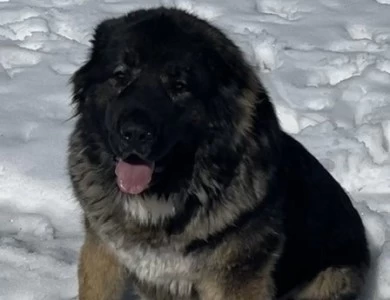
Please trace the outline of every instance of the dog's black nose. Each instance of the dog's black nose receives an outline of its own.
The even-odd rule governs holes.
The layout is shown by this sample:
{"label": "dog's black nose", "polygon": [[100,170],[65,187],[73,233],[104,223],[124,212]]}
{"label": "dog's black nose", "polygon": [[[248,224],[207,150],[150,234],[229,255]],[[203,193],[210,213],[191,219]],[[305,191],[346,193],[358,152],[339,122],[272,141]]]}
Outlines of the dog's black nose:
{"label": "dog's black nose", "polygon": [[120,127],[119,132],[121,136],[122,141],[127,151],[136,153],[140,155],[146,155],[150,152],[152,143],[153,143],[154,135],[152,129],[145,125],[132,122],[124,122]]}
{"label": "dog's black nose", "polygon": [[139,125],[131,124],[125,124],[125,125],[121,127],[121,134],[124,139],[131,143],[141,143],[146,142],[150,139],[152,138],[152,133],[151,131],[146,129]]}

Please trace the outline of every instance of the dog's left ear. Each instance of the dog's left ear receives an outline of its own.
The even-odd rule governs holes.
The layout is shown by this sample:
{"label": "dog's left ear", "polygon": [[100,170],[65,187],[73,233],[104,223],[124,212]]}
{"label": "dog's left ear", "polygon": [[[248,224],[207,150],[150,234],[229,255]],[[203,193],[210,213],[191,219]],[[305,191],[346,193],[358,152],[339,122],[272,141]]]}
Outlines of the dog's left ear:
{"label": "dog's left ear", "polygon": [[87,81],[88,74],[90,70],[92,65],[91,61],[89,61],[75,72],[71,78],[70,81],[73,86],[73,92],[72,103],[76,105],[76,109],[77,113],[79,113],[82,105],[84,104],[85,100],[85,85],[88,80]]}
{"label": "dog's left ear", "polygon": [[123,19],[109,19],[101,23],[96,27],[94,35],[91,41],[92,47],[87,62],[76,71],[71,78],[70,81],[73,86],[73,98],[72,102],[76,105],[77,112],[80,112],[80,110],[85,101],[86,95],[86,91],[91,83],[95,82],[99,77],[102,71],[99,67],[107,48],[109,48],[112,35],[119,34],[115,29],[121,26],[116,26],[118,22],[123,22]]}

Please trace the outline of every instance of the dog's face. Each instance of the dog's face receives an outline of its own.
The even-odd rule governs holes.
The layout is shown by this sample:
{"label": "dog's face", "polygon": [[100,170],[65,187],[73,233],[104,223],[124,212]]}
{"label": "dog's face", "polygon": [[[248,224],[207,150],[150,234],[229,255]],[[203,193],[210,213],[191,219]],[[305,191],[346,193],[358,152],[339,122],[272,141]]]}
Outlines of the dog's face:
{"label": "dog's face", "polygon": [[198,30],[185,22],[195,22],[185,14],[178,18],[163,14],[146,17],[139,13],[121,19],[111,20],[100,25],[97,30],[90,59],[73,77],[77,109],[89,145],[96,145],[88,150],[93,163],[93,151],[103,151],[113,157],[113,167],[118,185],[122,192],[130,194],[139,194],[166,178],[168,168],[171,175],[174,171],[178,180],[183,180],[191,175],[194,158],[199,148],[213,143],[217,140],[233,138],[231,132],[236,131],[242,119],[249,118],[245,113],[246,106],[237,101],[243,88],[239,83],[244,80],[215,48],[212,34],[206,37],[204,28]]}

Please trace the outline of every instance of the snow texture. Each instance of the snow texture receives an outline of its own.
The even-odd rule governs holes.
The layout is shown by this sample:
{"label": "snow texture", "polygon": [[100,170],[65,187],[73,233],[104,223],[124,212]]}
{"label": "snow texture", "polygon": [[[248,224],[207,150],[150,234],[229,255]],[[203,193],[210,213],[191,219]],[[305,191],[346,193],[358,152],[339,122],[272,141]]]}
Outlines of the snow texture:
{"label": "snow texture", "polygon": [[93,28],[99,21],[137,8],[161,5],[179,7],[195,13],[218,26],[242,47],[248,59],[258,70],[275,103],[283,128],[307,146],[350,193],[365,223],[373,256],[373,265],[363,300],[379,300],[390,299],[390,20],[390,0],[384,0],[207,0],[163,0],[159,1],[131,0],[0,0],[0,268],[0,300],[14,300],[75,299],[77,292],[76,270],[79,248],[82,242],[80,211],[72,195],[65,168],[66,143],[73,121],[66,120],[71,116],[69,76],[85,61]]}

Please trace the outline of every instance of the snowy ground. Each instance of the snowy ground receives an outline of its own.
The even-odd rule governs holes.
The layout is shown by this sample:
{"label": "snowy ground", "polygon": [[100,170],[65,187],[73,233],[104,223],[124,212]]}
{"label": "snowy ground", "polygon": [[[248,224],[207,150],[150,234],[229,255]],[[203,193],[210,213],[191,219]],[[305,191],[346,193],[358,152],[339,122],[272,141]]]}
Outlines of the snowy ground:
{"label": "snowy ground", "polygon": [[70,115],[70,88],[67,82],[70,75],[85,59],[93,27],[103,18],[115,16],[132,9],[158,4],[173,5],[192,11],[218,25],[243,48],[249,59],[258,69],[276,103],[282,126],[306,145],[323,163],[351,194],[365,222],[372,247],[374,265],[364,300],[390,299],[390,0],[214,0],[167,0],[155,1],[133,0],[0,0],[0,300],[16,300],[71,299],[76,296],[76,262],[82,238],[79,210],[71,194],[64,165],[66,142],[73,121],[65,121]]}

